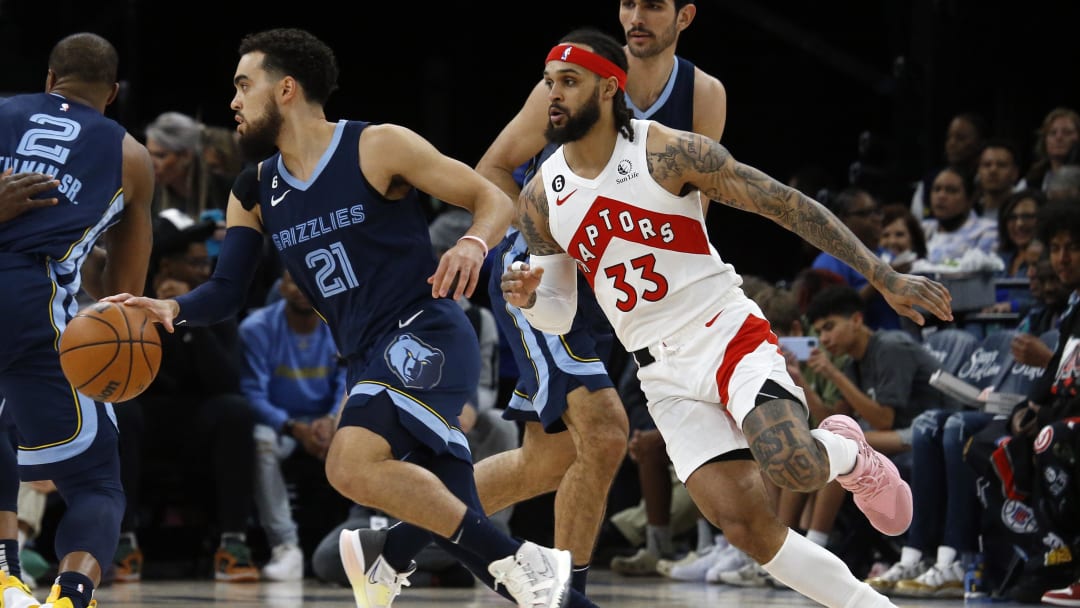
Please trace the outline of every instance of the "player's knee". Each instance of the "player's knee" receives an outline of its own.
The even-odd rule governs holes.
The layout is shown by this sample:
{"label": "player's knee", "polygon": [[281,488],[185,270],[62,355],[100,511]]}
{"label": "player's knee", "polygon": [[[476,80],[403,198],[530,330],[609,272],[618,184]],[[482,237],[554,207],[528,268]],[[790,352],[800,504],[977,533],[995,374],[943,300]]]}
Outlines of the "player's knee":
{"label": "player's knee", "polygon": [[355,502],[363,504],[363,499],[367,494],[363,477],[359,471],[360,467],[355,466],[331,451],[325,462],[325,471],[327,479],[331,486],[341,494]]}
{"label": "player's knee", "polygon": [[88,471],[64,477],[58,477],[53,480],[67,505],[63,522],[66,533],[56,538],[56,552],[61,556],[83,551],[90,553],[102,566],[111,562],[120,530],[120,525],[126,506],[125,496],[119,478],[119,473],[117,469]]}
{"label": "player's knee", "polygon": [[602,426],[591,430],[585,435],[580,449],[581,457],[599,465],[606,469],[616,469],[623,461],[627,452],[627,433],[622,429]]}

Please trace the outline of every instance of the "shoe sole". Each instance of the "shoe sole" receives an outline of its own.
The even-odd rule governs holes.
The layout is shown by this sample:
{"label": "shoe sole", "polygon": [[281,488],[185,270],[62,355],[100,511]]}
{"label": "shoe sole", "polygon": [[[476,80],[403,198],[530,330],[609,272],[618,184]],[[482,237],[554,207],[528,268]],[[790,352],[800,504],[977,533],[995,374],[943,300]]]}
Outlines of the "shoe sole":
{"label": "shoe sole", "polygon": [[571,591],[570,586],[572,570],[572,559],[569,551],[555,549],[554,551],[556,564],[556,581],[557,585],[560,590],[560,595],[557,601],[551,604],[550,608],[565,608],[569,605]]}
{"label": "shoe sole", "polygon": [[1075,607],[1080,606],[1080,600],[1076,599],[1054,598],[1048,598],[1044,596],[1040,601],[1044,604],[1059,606],[1066,606]]}
{"label": "shoe sole", "polygon": [[[913,514],[913,502],[910,487],[901,477],[895,464],[888,458],[874,450],[871,445],[870,449],[876,453],[879,460],[901,484],[897,489],[899,493],[906,494],[907,513],[906,522],[901,528],[898,523],[906,519],[901,515],[897,515],[884,522],[877,522],[867,513],[856,496],[856,504],[868,519],[875,529],[886,535],[895,537],[901,535],[909,529]],[[867,443],[863,431],[853,420],[834,415],[826,418],[818,427],[862,444]],[[852,437],[848,434],[857,434],[857,437]],[[900,509],[901,513],[906,509]],[[847,432],[837,432],[842,430]],[[886,517],[883,513],[881,517]]]}
{"label": "shoe sole", "polygon": [[366,593],[366,566],[360,541],[358,530],[346,530],[341,531],[339,538],[339,551],[346,574],[353,591],[356,604],[358,608],[370,608]]}

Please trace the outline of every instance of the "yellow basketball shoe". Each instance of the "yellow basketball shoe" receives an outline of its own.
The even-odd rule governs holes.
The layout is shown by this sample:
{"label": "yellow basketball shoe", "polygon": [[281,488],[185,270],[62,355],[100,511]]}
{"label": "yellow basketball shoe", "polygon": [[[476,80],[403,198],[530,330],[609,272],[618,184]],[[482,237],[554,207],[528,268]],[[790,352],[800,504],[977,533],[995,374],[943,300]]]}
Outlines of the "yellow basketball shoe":
{"label": "yellow basketball shoe", "polygon": [[29,589],[18,577],[11,576],[0,570],[0,608],[39,608],[40,604]]}
{"label": "yellow basketball shoe", "polygon": [[[61,589],[59,585],[53,585],[51,591],[44,604],[41,604],[40,608],[74,608],[73,602],[68,597],[60,598]],[[87,608],[97,608],[97,600],[91,600]]]}

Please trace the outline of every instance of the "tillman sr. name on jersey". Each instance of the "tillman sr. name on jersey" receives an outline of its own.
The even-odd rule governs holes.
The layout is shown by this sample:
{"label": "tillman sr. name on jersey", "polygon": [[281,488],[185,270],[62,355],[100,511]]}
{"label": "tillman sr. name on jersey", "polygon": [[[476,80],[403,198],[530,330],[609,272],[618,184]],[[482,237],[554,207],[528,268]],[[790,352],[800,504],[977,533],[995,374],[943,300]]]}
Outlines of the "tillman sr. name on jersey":
{"label": "tillman sr. name on jersey", "polygon": [[77,196],[82,187],[82,182],[75,176],[67,173],[63,173],[55,166],[40,161],[0,155],[0,173],[10,168],[14,173],[25,172],[37,172],[53,176],[60,182],[57,191],[68,199],[73,205],[78,205]]}

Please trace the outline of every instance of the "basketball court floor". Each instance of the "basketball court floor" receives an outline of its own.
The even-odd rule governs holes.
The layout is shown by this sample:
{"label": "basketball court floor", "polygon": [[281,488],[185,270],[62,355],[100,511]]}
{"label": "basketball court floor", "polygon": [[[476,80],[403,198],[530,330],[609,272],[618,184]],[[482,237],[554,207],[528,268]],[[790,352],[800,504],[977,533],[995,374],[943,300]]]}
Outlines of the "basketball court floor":
{"label": "basketball court floor", "polygon": [[[346,608],[355,606],[351,590],[310,580],[291,583],[226,584],[201,580],[187,581],[148,582],[108,586],[95,594],[100,608],[191,608],[218,605],[234,608],[295,608],[300,606]],[[813,607],[820,606],[788,590],[743,589],[720,585],[674,582],[658,578],[624,578],[603,569],[590,575],[590,597],[601,608],[749,608]],[[511,603],[482,585],[472,589],[406,588],[394,604],[394,608],[479,608],[512,607]],[[909,600],[898,598],[893,600],[899,608],[941,607],[963,605],[963,599]],[[994,603],[994,608],[1018,608],[1022,604]]]}

